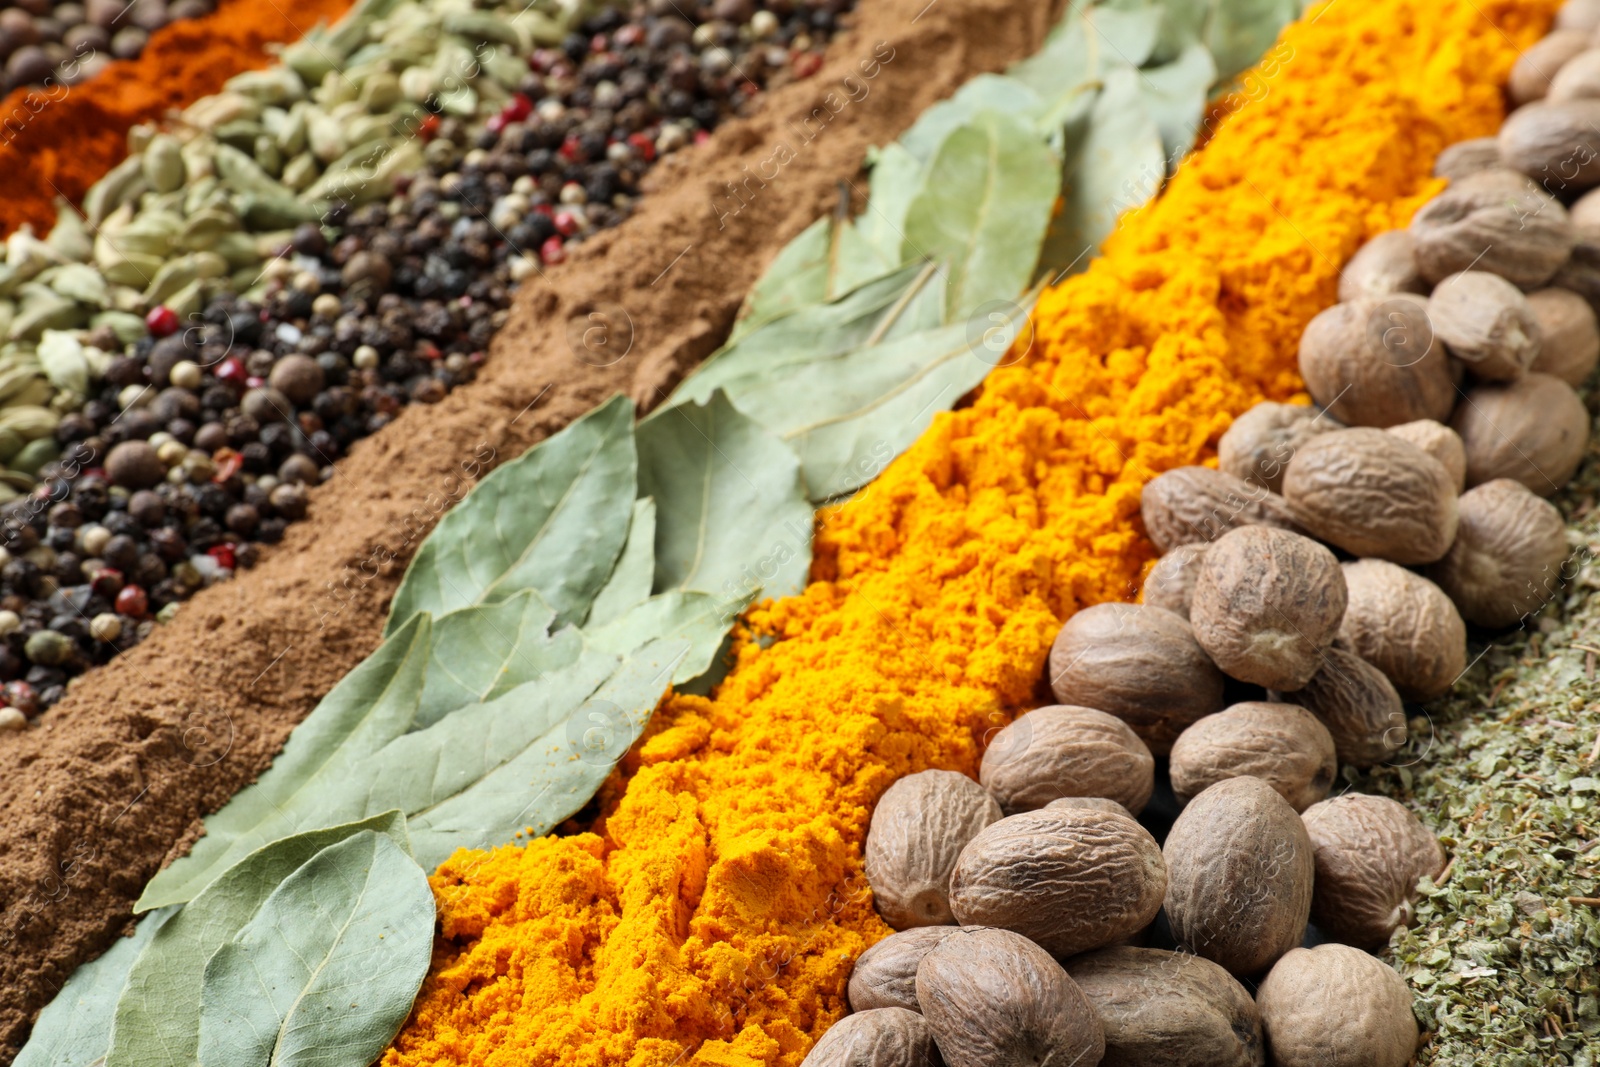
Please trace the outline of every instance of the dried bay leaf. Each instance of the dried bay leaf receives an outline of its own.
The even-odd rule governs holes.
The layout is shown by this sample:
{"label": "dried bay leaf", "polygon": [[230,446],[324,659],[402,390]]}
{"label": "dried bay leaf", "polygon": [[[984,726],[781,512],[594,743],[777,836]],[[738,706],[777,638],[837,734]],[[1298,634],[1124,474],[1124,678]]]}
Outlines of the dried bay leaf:
{"label": "dried bay leaf", "polygon": [[864,238],[877,249],[880,259],[892,267],[903,265],[904,223],[905,214],[921,182],[922,163],[897,141],[884,148],[869,152],[868,163],[870,167],[868,201],[866,208],[857,220],[857,227]]}
{"label": "dried bay leaf", "polygon": [[698,591],[672,590],[647,599],[606,625],[585,631],[586,638],[595,648],[625,657],[654,639],[685,640],[690,647],[670,679],[674,685],[682,685],[704,674],[711,666],[735,620],[754,597],[753,591],[732,601]]}
{"label": "dried bay leaf", "polygon": [[1209,51],[1200,43],[1190,43],[1171,63],[1139,72],[1140,88],[1146,110],[1154,120],[1160,133],[1167,162],[1166,170],[1170,175],[1180,160],[1193,146],[1205,108],[1209,86],[1216,80],[1216,67]]}
{"label": "dried bay leaf", "polygon": [[1007,76],[985,73],[976,76],[964,84],[949,99],[930,105],[900,139],[898,144],[923,165],[931,164],[948,137],[959,129],[970,126],[981,111],[992,111],[1025,121],[1041,112],[1044,102],[1043,97],[1023,81]]}
{"label": "dried bay leaf", "polygon": [[405,1021],[430,962],[436,906],[423,869],[391,838],[367,829],[323,849],[278,885],[248,922],[206,962],[201,990],[199,1057],[202,1067],[269,1064],[285,1067],[348,1067],[377,1059]]}
{"label": "dried bay leaf", "polygon": [[559,623],[573,622],[586,616],[593,599],[610,574],[624,543],[633,505],[637,460],[633,437],[633,407],[626,397],[619,395],[482,479],[441,521],[418,549],[395,595],[385,633],[392,633],[419,610],[440,615],[459,608],[503,599],[523,589],[533,589],[556,611]]}
{"label": "dried bay leaf", "polygon": [[432,621],[426,616],[417,616],[345,677],[292,733],[271,767],[205,822],[206,832],[187,856],[179,858],[152,879],[135,905],[135,913],[189,900],[226,870],[252,852],[300,828],[282,814],[302,792],[312,797],[335,792],[348,768],[411,728],[419,707],[431,648]]}
{"label": "dried bay leaf", "polygon": [[824,217],[805,229],[783,248],[760,277],[747,295],[729,339],[730,344],[745,333],[808,305],[825,301],[827,291],[827,266],[831,242],[829,217]]}
{"label": "dried bay leaf", "polygon": [[1210,0],[1210,12],[1202,42],[1208,47],[1217,68],[1219,81],[1229,81],[1257,62],[1265,51],[1273,45],[1283,27],[1299,15],[1299,0]]}
{"label": "dried bay leaf", "polygon": [[648,598],[653,584],[655,567],[654,548],[656,509],[653,498],[645,497],[635,501],[627,539],[618,561],[605,585],[596,596],[584,626],[593,627],[610,622]]}

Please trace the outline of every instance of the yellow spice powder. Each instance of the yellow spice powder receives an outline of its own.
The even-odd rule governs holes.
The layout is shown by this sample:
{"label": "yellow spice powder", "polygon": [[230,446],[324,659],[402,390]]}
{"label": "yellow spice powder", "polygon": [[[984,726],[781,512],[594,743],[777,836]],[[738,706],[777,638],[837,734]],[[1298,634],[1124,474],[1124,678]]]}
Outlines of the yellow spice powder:
{"label": "yellow spice powder", "polygon": [[1367,236],[1401,224],[1437,188],[1430,163],[1447,143],[1494,132],[1503,117],[1499,88],[1516,54],[1546,29],[1555,0],[1397,0],[1382,5],[1334,0],[1291,28],[1157,202],[1127,217],[1092,268],[1041,297],[1031,344],[990,375],[972,407],[944,415],[855,502],[820,516],[812,584],[802,595],[752,611],[749,625],[772,643],[743,640],[735,669],[713,699],[672,697],[601,797],[603,814],[589,833],[455,855],[433,876],[443,933],[413,1015],[383,1063],[409,1065],[797,1065],[823,1030],[848,1011],[843,992],[855,957],[889,931],[876,916],[860,865],[872,803],[899,776],[936,766],[974,774],[985,734],[1048,698],[1039,678],[1059,624],[1083,605],[1134,597],[1152,551],[1137,522],[1140,487],[1164,469],[1207,461],[1232,417],[1262,399],[1294,396],[1297,340],[1306,321],[1335,299],[1337,270]]}

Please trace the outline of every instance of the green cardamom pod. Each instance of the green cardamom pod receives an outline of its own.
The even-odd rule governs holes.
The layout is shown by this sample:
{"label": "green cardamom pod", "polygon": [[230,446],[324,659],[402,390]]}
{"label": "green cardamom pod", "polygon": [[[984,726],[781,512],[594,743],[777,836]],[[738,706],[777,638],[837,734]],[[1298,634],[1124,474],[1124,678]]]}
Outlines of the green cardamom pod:
{"label": "green cardamom pod", "polygon": [[186,174],[181,145],[175,138],[167,134],[157,134],[151,140],[143,155],[143,174],[150,187],[160,193],[168,193],[181,189],[186,179]]}

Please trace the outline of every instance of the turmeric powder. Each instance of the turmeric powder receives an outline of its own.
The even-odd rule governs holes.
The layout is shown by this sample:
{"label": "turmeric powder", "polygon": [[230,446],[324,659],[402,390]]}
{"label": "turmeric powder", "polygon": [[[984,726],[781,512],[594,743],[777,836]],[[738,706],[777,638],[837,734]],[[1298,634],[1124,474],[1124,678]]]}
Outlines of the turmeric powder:
{"label": "turmeric powder", "polygon": [[795,1065],[847,1007],[843,994],[853,959],[886,932],[861,872],[861,847],[873,801],[898,776],[935,766],[974,774],[985,737],[1020,710],[1049,701],[1039,682],[1049,646],[1062,620],[1089,603],[1132,598],[1153,551],[1137,525],[1140,487],[1159,471],[1208,460],[1232,417],[1260,400],[1297,394],[1296,341],[1308,319],[1335,300],[1338,268],[1368,236],[1400,224],[1439,187],[1429,167],[1445,144],[1495,131],[1503,115],[1499,87],[1518,51],[1546,29],[1555,0],[1400,0],[1379,6],[1332,0],[1286,31],[1270,59],[1222,109],[1210,143],[1186,162],[1158,201],[1126,217],[1091,270],[1042,295],[1031,348],[990,374],[972,407],[944,415],[858,499],[819,516],[813,582],[802,595],[752,610],[734,669],[712,699],[672,696],[601,797],[601,814],[586,833],[452,856],[432,877],[443,933],[412,1017],[383,1061],[389,1067],[420,1065]]}

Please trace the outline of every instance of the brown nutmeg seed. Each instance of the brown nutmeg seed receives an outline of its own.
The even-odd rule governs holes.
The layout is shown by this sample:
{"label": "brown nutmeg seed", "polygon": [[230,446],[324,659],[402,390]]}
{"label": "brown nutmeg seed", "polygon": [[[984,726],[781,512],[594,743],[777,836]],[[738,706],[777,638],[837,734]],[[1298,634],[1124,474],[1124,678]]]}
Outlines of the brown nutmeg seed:
{"label": "brown nutmeg seed", "polygon": [[1432,700],[1444,694],[1467,667],[1466,626],[1454,604],[1438,584],[1385,560],[1365,559],[1342,564],[1347,586],[1347,606],[1339,635],[1357,655],[1387,676],[1401,696],[1418,701]]}
{"label": "brown nutmeg seed", "polygon": [[1476,486],[1501,477],[1516,480],[1540,496],[1550,496],[1564,486],[1575,473],[1589,442],[1590,418],[1586,407],[1569,384],[1547,374],[1531,373],[1513,382],[1481,384],[1469,390],[1450,423],[1462,438],[1467,456],[1467,485]]}
{"label": "brown nutmeg seed", "polygon": [[856,1012],[835,1023],[815,1044],[803,1062],[803,1067],[936,1067],[942,1062],[931,1029],[921,1014],[899,1007],[889,1007]]}
{"label": "brown nutmeg seed", "polygon": [[1190,624],[1175,613],[1146,605],[1106,603],[1081,610],[1064,624],[1051,649],[1048,665],[1052,690],[1059,703],[1100,709],[1125,721],[1156,755],[1165,755],[1174,739],[1190,723],[1222,708],[1225,678],[1197,642]]}
{"label": "brown nutmeg seed", "polygon": [[1314,804],[1302,816],[1313,845],[1316,868],[1311,918],[1328,937],[1361,948],[1374,949],[1388,942],[1393,930],[1411,923],[1418,879],[1438,875],[1446,860],[1437,839],[1407,808],[1389,798],[1365,794],[1349,793]]}
{"label": "brown nutmeg seed", "polygon": [[[1408,228],[1414,237],[1418,268],[1425,279],[1436,283],[1459,271],[1478,270],[1498,275],[1518,286],[1530,288],[1545,284],[1567,259],[1577,238],[1563,206],[1540,187],[1513,182],[1504,172],[1484,171],[1462,179],[1420,208]],[[1565,104],[1533,104],[1513,114],[1502,129],[1500,143],[1503,158],[1520,160],[1513,169],[1538,181],[1542,176],[1543,159],[1531,169],[1523,164],[1531,151],[1513,128],[1520,117],[1536,109],[1565,109],[1589,103],[1576,102]],[[1599,167],[1584,185],[1600,181]]]}
{"label": "brown nutmeg seed", "polygon": [[1505,381],[1520,377],[1533,363],[1540,349],[1539,325],[1522,291],[1501,276],[1478,270],[1467,270],[1442,279],[1429,297],[1428,312],[1437,338],[1481,380]]}
{"label": "brown nutmeg seed", "polygon": [[1575,388],[1583,384],[1600,361],[1600,326],[1588,301],[1575,292],[1561,288],[1549,288],[1530,293],[1526,299],[1540,327],[1541,341],[1540,351],[1530,370],[1559,378]]}
{"label": "brown nutmeg seed", "polygon": [[1252,776],[1268,783],[1298,812],[1324,798],[1332,785],[1337,767],[1334,741],[1327,727],[1305,708],[1288,703],[1244,702],[1202,719],[1188,728],[1174,744],[1170,764],[1171,785],[1181,805],[1219,781],[1242,776]]}
{"label": "brown nutmeg seed", "polygon": [[1468,491],[1460,497],[1461,529],[1448,554],[1427,570],[1427,575],[1449,596],[1466,620],[1485,627],[1506,627],[1541,608],[1560,587],[1567,550],[1564,522],[1556,508],[1514,480],[1496,479]]}
{"label": "brown nutmeg seed", "polygon": [[1025,812],[1001,820],[976,835],[962,852],[949,881],[951,907],[961,925],[996,927],[1020,933],[1054,955],[1062,958],[1129,938],[1151,922],[1160,908],[1168,883],[1159,845],[1139,823],[1120,815],[1084,808],[1057,808]]}
{"label": "brown nutmeg seed", "polygon": [[1221,670],[1236,679],[1273,688],[1291,690],[1301,688],[1319,668],[1322,654],[1335,638],[1345,607],[1344,581],[1335,556],[1327,548],[1301,535],[1265,527],[1248,527],[1230,532],[1213,544],[1202,561],[1191,606],[1191,620],[1196,640]]}
{"label": "brown nutmeg seed", "polygon": [[1148,482],[1141,492],[1141,514],[1148,536],[1162,554],[1182,544],[1212,541],[1229,530],[1246,525],[1262,525],[1294,528],[1281,498],[1221,471],[1191,465],[1167,471]]}
{"label": "brown nutmeg seed", "polygon": [[1106,798],[1090,797],[1063,797],[1046,805],[1046,810],[1081,808],[1112,813],[1125,816],[1131,819],[1135,816],[1118,802]]}
{"label": "brown nutmeg seed", "polygon": [[1218,441],[1219,470],[1274,493],[1280,490],[1283,473],[1300,442],[1318,433],[1337,428],[1339,424],[1325,414],[1310,406],[1261,402],[1237,418]]}
{"label": "brown nutmeg seed", "polygon": [[1405,980],[1388,965],[1363,951],[1340,944],[1324,944],[1312,949],[1295,948],[1280,960],[1259,987],[1256,1000],[1274,1067],[1326,1067],[1330,1064],[1359,1064],[1363,1067],[1406,1067],[1421,1036],[1412,1009],[1412,994]]}
{"label": "brown nutmeg seed", "polygon": [[1382,299],[1365,298],[1335,305],[1314,317],[1303,332],[1298,349],[1299,368],[1312,398],[1335,419],[1346,425],[1385,427],[1424,418],[1447,419],[1457,396],[1445,348],[1437,342],[1424,299],[1418,296],[1403,294]]}
{"label": "brown nutmeg seed", "polygon": [[897,1007],[920,1011],[915,992],[916,970],[924,956],[958,928],[952,925],[913,927],[894,933],[868,948],[855,962],[847,988],[848,999],[852,1011],[859,1012],[878,1008]]}
{"label": "brown nutmeg seed", "polygon": [[1600,0],[1566,0],[1559,9],[1555,17],[1553,27],[1554,31],[1571,30],[1579,30],[1592,35],[1600,26]]}
{"label": "brown nutmeg seed", "polygon": [[1313,857],[1311,842],[1299,815],[1270,785],[1253,777],[1238,777],[1219,782],[1200,793],[1181,811],[1162,848],[1169,869],[1165,910],[1179,947],[1217,963],[1236,976],[1257,975],[1302,942],[1309,913],[1312,893]]}
{"label": "brown nutmeg seed", "polygon": [[1084,994],[1046,950],[1022,936],[1004,929],[961,929],[925,955],[916,977],[917,998],[943,1059],[952,1067],[983,1067],[987,1065],[1026,1064],[1032,1067],[1080,1067],[1101,1062],[1105,1047],[1102,1026]]}
{"label": "brown nutmeg seed", "polygon": [[1544,98],[1549,91],[1553,76],[1568,61],[1588,48],[1591,33],[1583,30],[1558,30],[1553,31],[1524,51],[1514,63],[1507,85],[1507,92],[1514,104],[1520,105]]}
{"label": "brown nutmeg seed", "polygon": [[1394,230],[1379,234],[1365,243],[1347,263],[1340,274],[1338,296],[1341,303],[1363,298],[1382,298],[1401,293],[1427,294],[1428,287],[1416,267],[1413,238],[1407,230]]}
{"label": "brown nutmeg seed", "polygon": [[1401,698],[1388,678],[1376,667],[1352,653],[1334,646],[1325,652],[1323,666],[1305,687],[1291,694],[1269,691],[1272,698],[1303,706],[1323,724],[1330,735],[1339,761],[1358,767],[1367,767],[1386,759],[1403,746],[1408,733]]}
{"label": "brown nutmeg seed", "polygon": [[1441,463],[1449,474],[1458,494],[1465,488],[1466,466],[1465,446],[1456,432],[1444,424],[1431,420],[1420,420],[1387,428],[1387,431],[1414,445]]}
{"label": "brown nutmeg seed", "polygon": [[1112,798],[1136,815],[1149,800],[1154,784],[1154,761],[1147,746],[1124,721],[1104,712],[1085,707],[1058,705],[1031,710],[1000,731],[986,750],[980,767],[980,782],[1007,815],[1041,808],[1062,797],[1080,795]]}
{"label": "brown nutmeg seed", "polygon": [[950,873],[963,847],[982,829],[1001,818],[1002,812],[993,798],[971,779],[956,772],[932,770],[902,777],[887,789],[875,807],[865,847],[864,866],[879,912],[890,926],[900,929],[953,922],[948,896]]}
{"label": "brown nutmeg seed", "polygon": [[1455,180],[1480,171],[1501,167],[1498,140],[1494,137],[1481,137],[1454,143],[1446,147],[1436,159],[1433,170],[1435,176]]}
{"label": "brown nutmeg seed", "polygon": [[1284,481],[1285,499],[1299,524],[1314,536],[1358,556],[1378,557],[1404,564],[1426,563],[1441,558],[1454,539],[1457,523],[1455,486],[1449,472],[1437,460],[1398,436],[1369,428],[1353,428],[1320,435],[1301,448],[1290,464]]}
{"label": "brown nutmeg seed", "polygon": [[1198,564],[1208,547],[1208,543],[1195,543],[1176,547],[1158,559],[1147,576],[1143,589],[1141,602],[1145,605],[1169,610],[1188,619],[1194,583],[1198,575]]}
{"label": "brown nutmeg seed", "polygon": [[1105,1033],[1106,1057],[1101,1063],[1113,1067],[1264,1067],[1265,1045],[1256,1004],[1241,984],[1217,964],[1194,955],[1141,947],[1115,946],[1066,960],[1066,968],[1096,1011]]}
{"label": "brown nutmeg seed", "polygon": [[1552,77],[1545,99],[1554,102],[1576,99],[1600,97],[1600,50],[1589,48],[1569,59]]}
{"label": "brown nutmeg seed", "polygon": [[[1551,193],[1566,193],[1589,188],[1600,182],[1600,100],[1578,99],[1558,102],[1534,101],[1510,113],[1498,134],[1502,160],[1508,167],[1529,176]],[[1537,277],[1560,246],[1552,226],[1535,240],[1519,245],[1513,258],[1522,261],[1513,265],[1521,277],[1494,269],[1518,284],[1533,288],[1550,276]],[[1481,243],[1492,232],[1510,236],[1504,218],[1477,230],[1470,240],[1458,242],[1459,251]],[[1461,262],[1438,275],[1467,267]]]}

